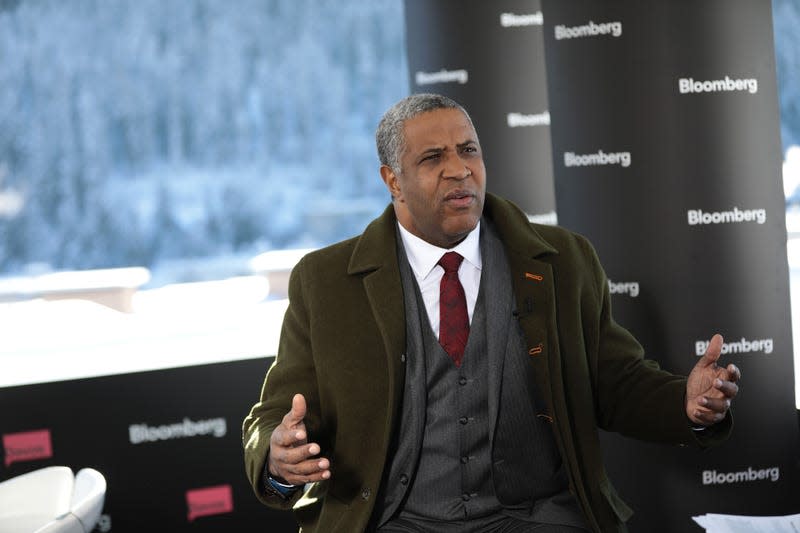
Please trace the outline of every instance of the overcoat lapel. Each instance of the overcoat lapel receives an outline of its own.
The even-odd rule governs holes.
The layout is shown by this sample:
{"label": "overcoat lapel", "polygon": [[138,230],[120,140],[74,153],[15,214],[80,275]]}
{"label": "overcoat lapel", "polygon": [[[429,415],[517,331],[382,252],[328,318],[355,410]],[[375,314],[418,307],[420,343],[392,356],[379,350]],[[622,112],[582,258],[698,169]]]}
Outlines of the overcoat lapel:
{"label": "overcoat lapel", "polygon": [[552,419],[554,406],[550,403],[552,387],[561,380],[555,299],[555,285],[551,265],[543,260],[558,252],[529,225],[523,213],[509,208],[506,204],[502,204],[492,195],[487,194],[485,213],[493,222],[506,251],[515,301],[515,314],[523,331],[528,344],[526,348],[534,371],[537,403],[535,407],[537,416],[544,416]]}
{"label": "overcoat lapel", "polygon": [[553,388],[561,381],[560,368],[560,354],[558,343],[554,289],[551,265],[532,259],[519,262],[517,267],[511,267],[513,283],[516,289],[517,318],[527,341],[527,352],[534,371],[536,398],[535,413],[539,416],[544,416],[552,421],[554,406],[549,402],[553,396]]}
{"label": "overcoat lapel", "polygon": [[393,426],[397,412],[396,406],[401,402],[403,387],[403,359],[405,352],[405,313],[402,287],[398,264],[396,240],[396,220],[391,203],[381,216],[369,225],[358,241],[352,254],[348,268],[349,275],[362,277],[364,289],[381,336],[383,340],[383,354],[364,354],[368,356],[385,357],[388,369],[386,388],[385,405],[391,406],[390,418],[387,422],[387,432]]}

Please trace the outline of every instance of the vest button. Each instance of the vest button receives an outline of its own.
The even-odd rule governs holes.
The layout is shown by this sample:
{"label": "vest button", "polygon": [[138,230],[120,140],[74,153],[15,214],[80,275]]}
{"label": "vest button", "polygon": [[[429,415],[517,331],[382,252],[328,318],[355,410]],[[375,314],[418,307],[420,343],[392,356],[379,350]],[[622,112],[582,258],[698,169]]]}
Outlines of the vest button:
{"label": "vest button", "polygon": [[460,377],[458,383],[463,386],[464,385],[466,385],[468,380],[464,377]]}
{"label": "vest button", "polygon": [[404,352],[400,357],[401,362],[404,363],[406,362],[406,355]]}
{"label": "vest button", "polygon": [[463,464],[467,464],[469,461],[469,457],[467,456],[463,456],[460,458],[460,462]]}
{"label": "vest button", "polygon": [[361,496],[362,500],[367,501],[369,498],[371,494],[371,490],[368,488],[363,488],[361,492]]}
{"label": "vest button", "polygon": [[459,418],[459,423],[462,425],[466,425],[468,422],[468,418],[466,417],[463,417]]}
{"label": "vest button", "polygon": [[402,474],[400,478],[400,483],[405,486],[406,485],[408,484],[409,479],[407,475],[406,474]]}
{"label": "vest button", "polygon": [[465,502],[470,500],[470,495],[467,493],[463,493],[461,497],[464,502],[465,500]]}

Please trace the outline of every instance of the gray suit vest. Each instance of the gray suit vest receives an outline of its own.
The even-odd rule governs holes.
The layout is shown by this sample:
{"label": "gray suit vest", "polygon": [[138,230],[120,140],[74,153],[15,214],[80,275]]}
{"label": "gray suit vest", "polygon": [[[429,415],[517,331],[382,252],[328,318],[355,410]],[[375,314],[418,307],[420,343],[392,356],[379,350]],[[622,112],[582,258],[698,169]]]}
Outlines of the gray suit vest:
{"label": "gray suit vest", "polygon": [[567,491],[567,483],[549,423],[535,415],[534,381],[523,334],[514,316],[514,302],[511,279],[502,244],[484,219],[481,229],[480,243],[483,265],[478,296],[462,367],[456,367],[438,343],[430,327],[420,292],[398,235],[401,278],[403,283],[407,333],[406,376],[400,421],[378,501],[374,525],[384,524],[394,517],[412,520],[452,522],[500,513],[548,523],[582,525],[583,520],[577,505]]}

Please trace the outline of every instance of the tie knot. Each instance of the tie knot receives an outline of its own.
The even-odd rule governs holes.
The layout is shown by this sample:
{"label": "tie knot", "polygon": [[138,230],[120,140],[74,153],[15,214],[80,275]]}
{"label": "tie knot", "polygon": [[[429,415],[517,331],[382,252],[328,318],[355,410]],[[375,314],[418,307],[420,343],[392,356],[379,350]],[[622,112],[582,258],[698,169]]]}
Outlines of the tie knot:
{"label": "tie knot", "polygon": [[457,272],[460,265],[464,258],[459,254],[455,252],[446,252],[441,258],[438,263],[445,271],[445,273],[452,273]]}

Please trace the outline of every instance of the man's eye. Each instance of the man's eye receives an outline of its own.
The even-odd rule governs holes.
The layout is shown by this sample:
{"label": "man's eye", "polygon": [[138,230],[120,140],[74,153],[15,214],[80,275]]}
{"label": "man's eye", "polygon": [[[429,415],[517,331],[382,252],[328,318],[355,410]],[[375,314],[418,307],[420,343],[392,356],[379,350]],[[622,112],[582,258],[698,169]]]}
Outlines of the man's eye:
{"label": "man's eye", "polygon": [[421,162],[423,162],[435,160],[439,158],[440,156],[440,154],[436,153],[435,154],[431,154],[426,156],[422,158]]}

